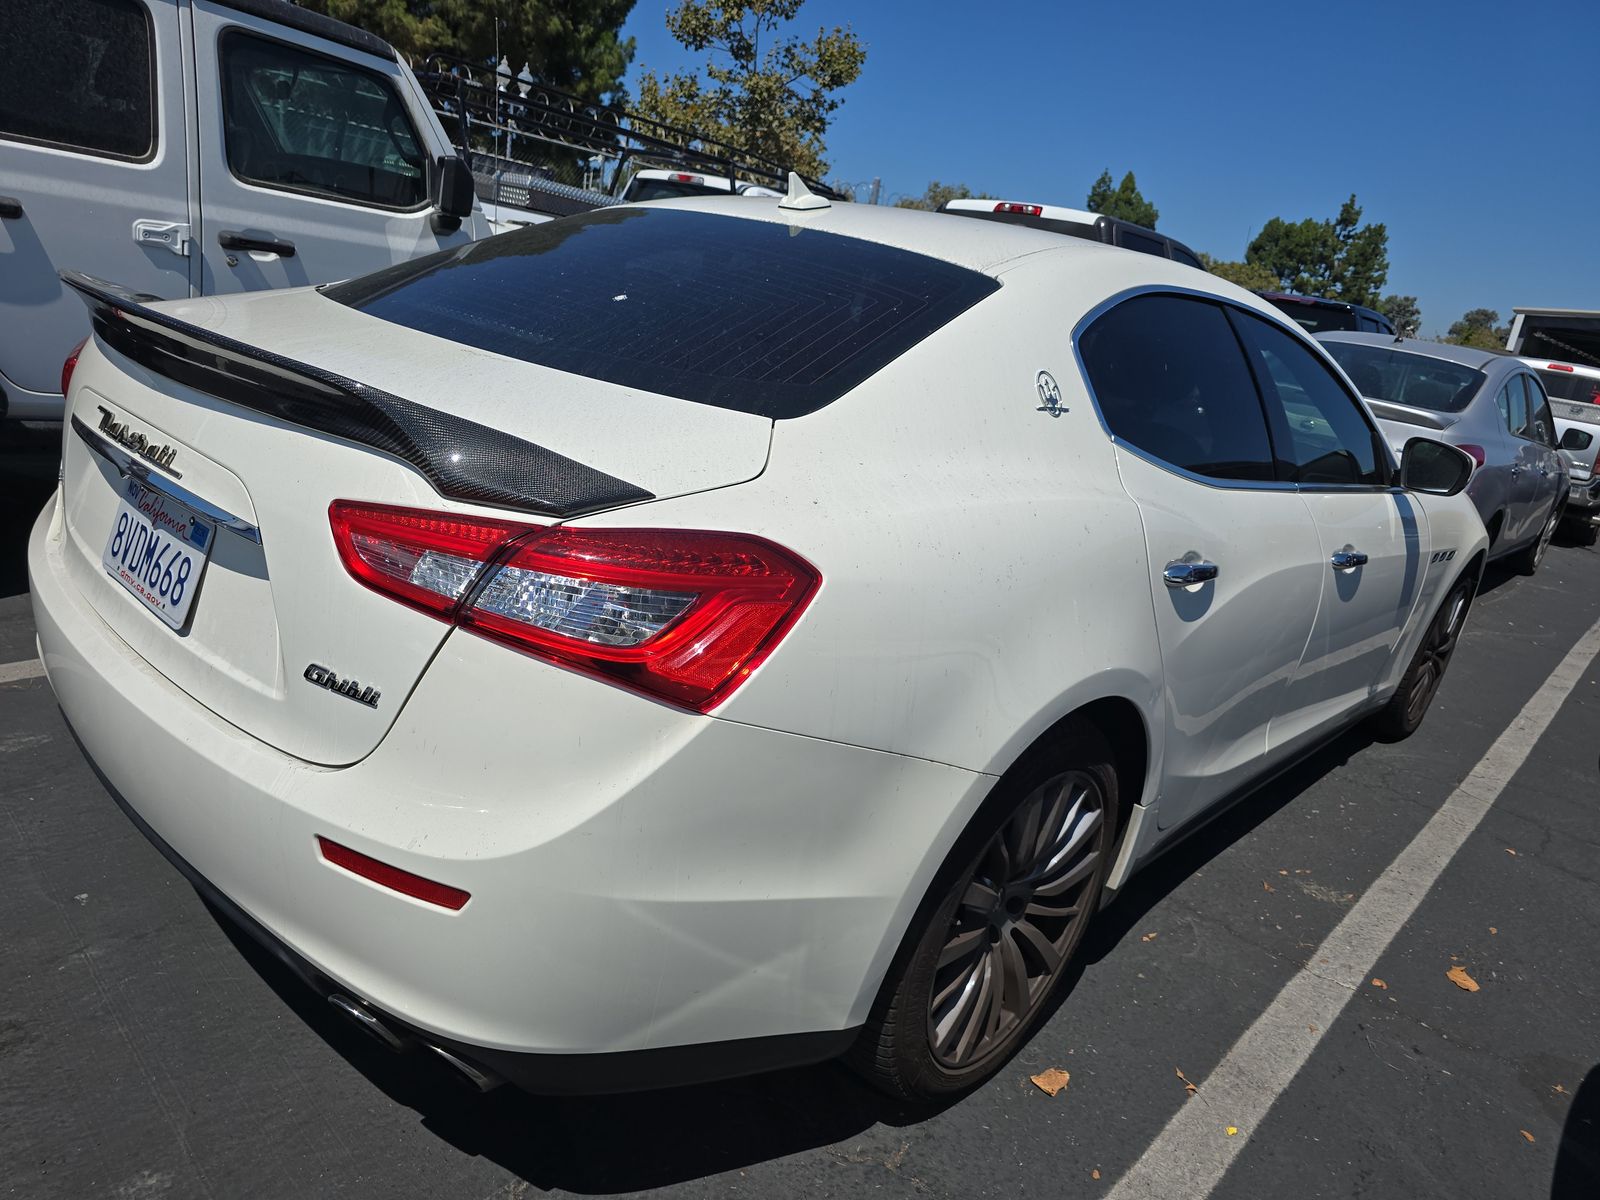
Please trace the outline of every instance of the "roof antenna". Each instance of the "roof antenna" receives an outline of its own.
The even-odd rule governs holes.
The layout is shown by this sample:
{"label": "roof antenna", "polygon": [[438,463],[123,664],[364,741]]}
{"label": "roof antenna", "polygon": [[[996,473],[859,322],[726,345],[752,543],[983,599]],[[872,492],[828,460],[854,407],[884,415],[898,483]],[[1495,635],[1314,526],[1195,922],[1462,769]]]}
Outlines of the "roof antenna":
{"label": "roof antenna", "polygon": [[788,192],[784,199],[779,202],[779,209],[806,211],[832,207],[828,199],[811,193],[799,175],[791,170],[788,174]]}

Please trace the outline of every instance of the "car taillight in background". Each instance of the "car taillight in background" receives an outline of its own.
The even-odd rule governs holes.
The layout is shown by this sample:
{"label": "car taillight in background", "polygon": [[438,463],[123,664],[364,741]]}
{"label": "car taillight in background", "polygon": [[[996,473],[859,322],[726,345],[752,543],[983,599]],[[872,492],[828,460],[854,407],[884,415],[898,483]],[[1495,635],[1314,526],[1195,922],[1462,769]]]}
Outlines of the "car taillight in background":
{"label": "car taillight in background", "polygon": [[335,501],[328,511],[336,545],[347,570],[363,584],[440,619],[537,657],[696,711],[707,712],[726,699],[783,638],[817,590],[821,577],[808,562],[767,540],[742,534],[686,530],[545,527],[387,506]]}
{"label": "car taillight in background", "polygon": [[1479,468],[1483,467],[1486,462],[1486,453],[1484,447],[1476,444],[1460,444],[1457,448],[1471,456]]}
{"label": "car taillight in background", "polygon": [[996,204],[993,211],[997,213],[1042,217],[1042,205],[1007,202],[1001,202]]}
{"label": "car taillight in background", "polygon": [[702,186],[705,184],[704,177],[686,173],[672,173],[669,177],[671,181],[681,183]]}
{"label": "car taillight in background", "polygon": [[67,395],[72,377],[74,373],[80,356],[89,339],[86,337],[78,342],[72,349],[64,361],[61,371],[61,392],[64,398]]}

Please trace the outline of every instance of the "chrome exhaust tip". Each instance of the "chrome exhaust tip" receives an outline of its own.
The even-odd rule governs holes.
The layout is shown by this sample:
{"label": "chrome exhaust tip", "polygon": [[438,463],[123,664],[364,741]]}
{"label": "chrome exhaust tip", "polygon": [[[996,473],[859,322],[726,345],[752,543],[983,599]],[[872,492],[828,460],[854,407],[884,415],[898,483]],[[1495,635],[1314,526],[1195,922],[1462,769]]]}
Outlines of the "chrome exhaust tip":
{"label": "chrome exhaust tip", "polygon": [[439,1057],[452,1067],[460,1078],[480,1092],[488,1092],[500,1086],[505,1082],[503,1078],[487,1068],[466,1060],[440,1046],[424,1041],[419,1044]]}
{"label": "chrome exhaust tip", "polygon": [[359,1027],[393,1051],[402,1051],[406,1041],[360,1002],[340,993],[332,993],[327,997],[330,1005],[351,1019]]}

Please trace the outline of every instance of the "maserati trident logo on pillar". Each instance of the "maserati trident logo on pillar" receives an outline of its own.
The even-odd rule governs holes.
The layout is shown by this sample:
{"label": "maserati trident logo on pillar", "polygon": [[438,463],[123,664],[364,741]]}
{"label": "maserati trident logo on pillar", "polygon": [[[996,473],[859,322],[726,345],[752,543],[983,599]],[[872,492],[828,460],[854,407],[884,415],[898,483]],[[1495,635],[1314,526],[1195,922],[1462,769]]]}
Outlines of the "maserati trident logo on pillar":
{"label": "maserati trident logo on pillar", "polygon": [[1037,410],[1048,414],[1057,418],[1070,410],[1061,404],[1062,397],[1059,385],[1051,373],[1041,370],[1038,374],[1036,382],[1041,405]]}
{"label": "maserati trident logo on pillar", "polygon": [[341,679],[336,672],[313,662],[306,667],[303,675],[308,682],[334,693],[375,709],[381,694],[378,688],[370,686],[363,688],[359,681],[352,679]]}

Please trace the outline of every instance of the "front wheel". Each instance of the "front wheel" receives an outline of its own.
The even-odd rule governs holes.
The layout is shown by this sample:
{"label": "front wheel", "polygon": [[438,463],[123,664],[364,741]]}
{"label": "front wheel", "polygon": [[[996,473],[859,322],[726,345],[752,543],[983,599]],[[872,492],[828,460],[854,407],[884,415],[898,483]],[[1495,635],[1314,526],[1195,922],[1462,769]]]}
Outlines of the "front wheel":
{"label": "front wheel", "polygon": [[1118,789],[1111,751],[1099,732],[1088,726],[1071,729],[1048,748],[1032,753],[1005,778],[938,876],[921,928],[896,960],[852,1057],[852,1064],[876,1086],[902,1099],[933,1101],[965,1091],[993,1075],[1037,1027],[1068,968],[1099,903],[1115,835]]}
{"label": "front wheel", "polygon": [[1476,577],[1468,576],[1458,581],[1451,590],[1430,624],[1394,695],[1372,719],[1372,731],[1379,741],[1398,741],[1410,736],[1420,725],[1437,692],[1460,638],[1477,585]]}

